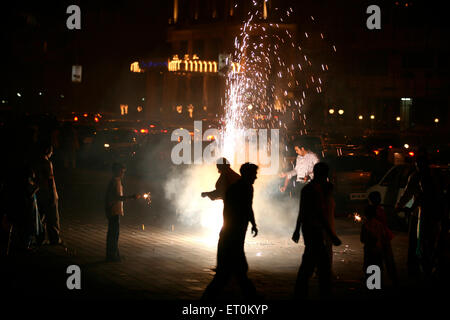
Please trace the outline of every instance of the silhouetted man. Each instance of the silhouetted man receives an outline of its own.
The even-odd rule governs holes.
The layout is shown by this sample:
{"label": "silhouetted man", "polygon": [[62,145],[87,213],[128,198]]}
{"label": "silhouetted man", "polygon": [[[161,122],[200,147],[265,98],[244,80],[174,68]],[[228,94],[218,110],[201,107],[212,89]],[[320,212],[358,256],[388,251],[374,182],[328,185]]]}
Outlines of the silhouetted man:
{"label": "silhouetted man", "polygon": [[230,168],[230,164],[226,158],[219,158],[216,165],[220,176],[215,185],[216,190],[208,192],[203,192],[201,197],[209,197],[211,200],[224,199],[226,192],[230,185],[236,182],[240,179],[240,175],[238,174]]}
{"label": "silhouetted man", "polygon": [[207,287],[203,296],[204,299],[214,299],[225,286],[232,275],[235,275],[246,297],[255,297],[256,291],[254,286],[247,276],[248,266],[245,255],[244,248],[245,238],[249,221],[252,225],[252,231],[254,238],[258,232],[252,207],[253,193],[253,184],[257,177],[257,166],[250,163],[245,163],[240,167],[241,179],[227,189],[224,201],[223,220],[223,226],[220,233],[218,248],[216,275],[212,281]]}
{"label": "silhouetted man", "polygon": [[294,242],[298,243],[300,236],[300,226],[302,230],[305,246],[305,250],[302,259],[302,263],[299,269],[295,289],[295,296],[299,298],[306,298],[308,291],[308,282],[317,266],[320,286],[320,292],[322,296],[328,296],[331,292],[332,243],[337,246],[341,244],[340,240],[336,235],[334,228],[334,212],[335,204],[332,195],[333,186],[328,180],[328,175],[329,167],[324,163],[317,163],[314,167],[314,179],[304,187],[301,192],[300,208],[296,226],[292,239]]}

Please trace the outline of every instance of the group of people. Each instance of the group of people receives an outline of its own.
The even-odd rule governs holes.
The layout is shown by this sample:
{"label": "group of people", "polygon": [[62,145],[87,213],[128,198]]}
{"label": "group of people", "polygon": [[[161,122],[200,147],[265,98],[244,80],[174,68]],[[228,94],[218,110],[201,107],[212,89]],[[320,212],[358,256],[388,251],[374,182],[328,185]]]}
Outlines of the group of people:
{"label": "group of people", "polygon": [[[298,157],[293,170],[279,176],[286,178],[279,190],[284,193],[291,178],[297,176],[293,193],[300,201],[298,218],[292,239],[297,244],[302,232],[305,247],[295,286],[295,298],[306,298],[308,294],[308,282],[315,272],[318,276],[321,297],[330,297],[332,289],[332,269],[333,257],[332,246],[338,246],[342,244],[335,231],[335,204],[333,196],[333,185],[329,180],[329,167],[312,152],[300,144],[294,147]],[[247,276],[248,266],[244,251],[244,245],[248,224],[252,225],[253,236],[257,235],[258,231],[252,207],[253,193],[253,184],[256,179],[258,166],[246,162],[240,169],[241,176],[233,171],[225,158],[220,158],[216,164],[220,175],[214,191],[201,193],[201,197],[208,197],[212,200],[222,199],[224,203],[223,224],[218,242],[216,275],[204,292],[203,299],[214,299],[218,297],[233,274],[239,283],[245,296],[249,298],[257,297],[255,286]],[[430,277],[437,260],[442,260],[439,270],[443,274],[445,257],[445,238],[448,233],[448,199],[437,199],[446,193],[434,184],[426,155],[418,155],[415,172],[410,177],[406,190],[398,202],[396,211],[405,210],[410,211],[409,226],[408,270],[415,273],[420,269],[423,274]],[[391,242],[395,236],[388,226],[387,215],[381,203],[381,193],[373,192],[368,195],[368,202],[362,222],[360,240],[364,247],[363,274],[366,280],[368,267],[374,265],[385,271],[394,287],[398,287],[398,277]],[[404,209],[405,205],[411,198],[415,199],[412,208]]]}
{"label": "group of people", "polygon": [[0,190],[4,210],[2,210],[1,247],[2,255],[8,255],[16,251],[27,251],[32,250],[46,243],[53,245],[63,243],[60,232],[58,200],[58,194],[56,186],[53,165],[51,159],[53,152],[52,144],[38,144],[35,148],[28,150],[28,154],[14,164],[18,168],[19,177],[12,172],[7,172],[2,178]]}
{"label": "group of people", "polygon": [[[203,293],[204,300],[213,300],[220,296],[230,277],[235,276],[242,289],[244,296],[251,299],[258,297],[255,287],[247,275],[248,267],[244,250],[245,238],[249,222],[254,237],[258,235],[258,231],[252,207],[253,193],[253,184],[257,177],[258,166],[247,162],[240,167],[240,176],[232,170],[228,161],[224,158],[220,158],[216,164],[220,175],[214,191],[201,193],[201,197],[208,197],[212,200],[222,199],[224,203],[223,218],[223,226],[221,230],[218,243],[216,275]],[[291,176],[298,175],[301,194],[300,208],[296,226],[291,239],[297,243],[300,237],[300,228],[302,231],[305,243],[305,250],[298,274],[295,290],[295,295],[300,298],[307,296],[308,282],[317,268],[320,281],[322,295],[329,295],[331,291],[331,283],[332,245],[340,245],[341,241],[336,234],[334,226],[334,202],[332,196],[332,185],[328,180],[328,166],[324,163],[318,162],[312,165],[311,176],[307,171],[310,164],[304,165],[298,161],[295,171],[283,176]],[[309,152],[298,146],[296,150],[300,158],[304,156]],[[313,162],[312,157],[308,157],[307,162]]]}

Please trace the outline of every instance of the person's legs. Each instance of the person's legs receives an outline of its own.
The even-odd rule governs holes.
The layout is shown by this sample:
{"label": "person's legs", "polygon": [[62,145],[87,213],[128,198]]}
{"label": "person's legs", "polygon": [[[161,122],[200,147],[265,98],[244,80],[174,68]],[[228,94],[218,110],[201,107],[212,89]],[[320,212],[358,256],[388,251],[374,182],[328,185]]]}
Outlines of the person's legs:
{"label": "person's legs", "polygon": [[60,243],[61,239],[60,238],[60,226],[59,219],[58,204],[54,204],[56,205],[50,205],[47,212],[46,219],[46,225],[48,237],[51,244],[56,244]]}
{"label": "person's legs", "polygon": [[116,260],[120,259],[119,250],[118,250],[119,228],[119,216],[115,215],[117,216],[112,216],[108,218],[107,244],[106,245],[106,259],[109,260]]}
{"label": "person's legs", "polygon": [[332,274],[331,270],[332,268],[331,261],[332,247],[331,243],[330,243],[323,246],[320,250],[320,256],[318,260],[318,271],[319,277],[320,295],[323,297],[329,297],[331,294],[332,278]]}
{"label": "person's legs", "polygon": [[236,273],[236,278],[242,290],[245,297],[251,299],[257,298],[256,297],[256,289],[252,281],[248,278],[247,273],[242,270],[243,271],[237,272]]}
{"label": "person's legs", "polygon": [[227,270],[217,270],[215,275],[213,279],[209,285],[207,287],[204,292],[202,296],[202,300],[212,300],[216,299],[220,292],[222,291],[230,277],[230,272]]}
{"label": "person's legs", "polygon": [[302,262],[298,272],[295,288],[294,295],[298,298],[306,298],[308,294],[308,284],[309,280],[313,274],[316,264],[316,253],[314,252],[315,248],[311,245],[305,245],[305,251],[302,258]]}
{"label": "person's legs", "polygon": [[418,259],[416,254],[417,242],[417,230],[418,218],[412,214],[411,214],[409,218],[408,233],[408,255],[407,260],[408,272],[409,276],[417,276],[419,272],[419,266]]}

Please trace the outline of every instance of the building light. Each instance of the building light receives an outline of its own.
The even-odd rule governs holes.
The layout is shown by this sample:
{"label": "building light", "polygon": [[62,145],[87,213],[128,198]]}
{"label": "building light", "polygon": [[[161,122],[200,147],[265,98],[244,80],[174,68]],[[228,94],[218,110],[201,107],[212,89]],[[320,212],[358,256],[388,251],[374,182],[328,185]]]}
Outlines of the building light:
{"label": "building light", "polygon": [[[195,72],[199,72],[218,73],[218,64],[216,61],[212,61],[200,60],[195,53],[190,60],[189,55],[185,55],[183,59],[179,59],[178,55],[174,55],[171,59],[168,60],[168,71],[175,72],[180,71]],[[239,63],[233,63],[232,66],[234,72],[240,72],[240,67]]]}
{"label": "building light", "polygon": [[370,119],[374,120],[375,119],[375,115],[371,114],[373,115],[370,115]]}
{"label": "building light", "polygon": [[329,114],[334,114],[335,110],[333,109],[329,109]]}
{"label": "building light", "polygon": [[121,115],[129,114],[128,113],[128,105],[122,104],[120,105]]}
{"label": "building light", "polygon": [[17,91],[17,96],[20,97],[21,97],[21,94],[18,92]]}
{"label": "building light", "polygon": [[396,117],[396,121],[400,121],[402,119],[399,117],[400,116]]}
{"label": "building light", "polygon": [[363,116],[361,115],[359,115],[358,118],[359,120],[363,120]]}
{"label": "building light", "polygon": [[342,115],[344,114],[344,110],[343,109],[339,109],[338,112],[341,116]]}
{"label": "building light", "polygon": [[410,147],[409,144],[404,144],[404,148],[407,149]]}
{"label": "building light", "polygon": [[435,123],[439,123],[439,118],[435,118],[434,121]]}
{"label": "building light", "polygon": [[178,0],[174,0],[173,18],[174,23],[177,23],[178,17]]}
{"label": "building light", "polygon": [[141,73],[145,71],[139,67],[139,62],[133,62],[130,66],[130,70],[131,72],[140,73]]}
{"label": "building light", "polygon": [[263,19],[266,20],[268,15],[267,8],[267,0],[264,0],[263,5]]}
{"label": "building light", "polygon": [[411,101],[411,98],[401,98],[402,101]]}

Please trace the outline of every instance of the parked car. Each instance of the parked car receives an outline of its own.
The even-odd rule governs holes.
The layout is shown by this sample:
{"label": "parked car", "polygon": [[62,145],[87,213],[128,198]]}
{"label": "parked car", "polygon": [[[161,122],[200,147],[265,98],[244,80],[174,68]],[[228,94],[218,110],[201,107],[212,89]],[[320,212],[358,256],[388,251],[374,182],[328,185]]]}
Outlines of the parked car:
{"label": "parked car", "polygon": [[83,157],[86,161],[92,164],[106,166],[116,161],[126,163],[132,161],[139,146],[138,143],[138,134],[133,128],[112,128],[96,131],[93,142],[84,150]]}

